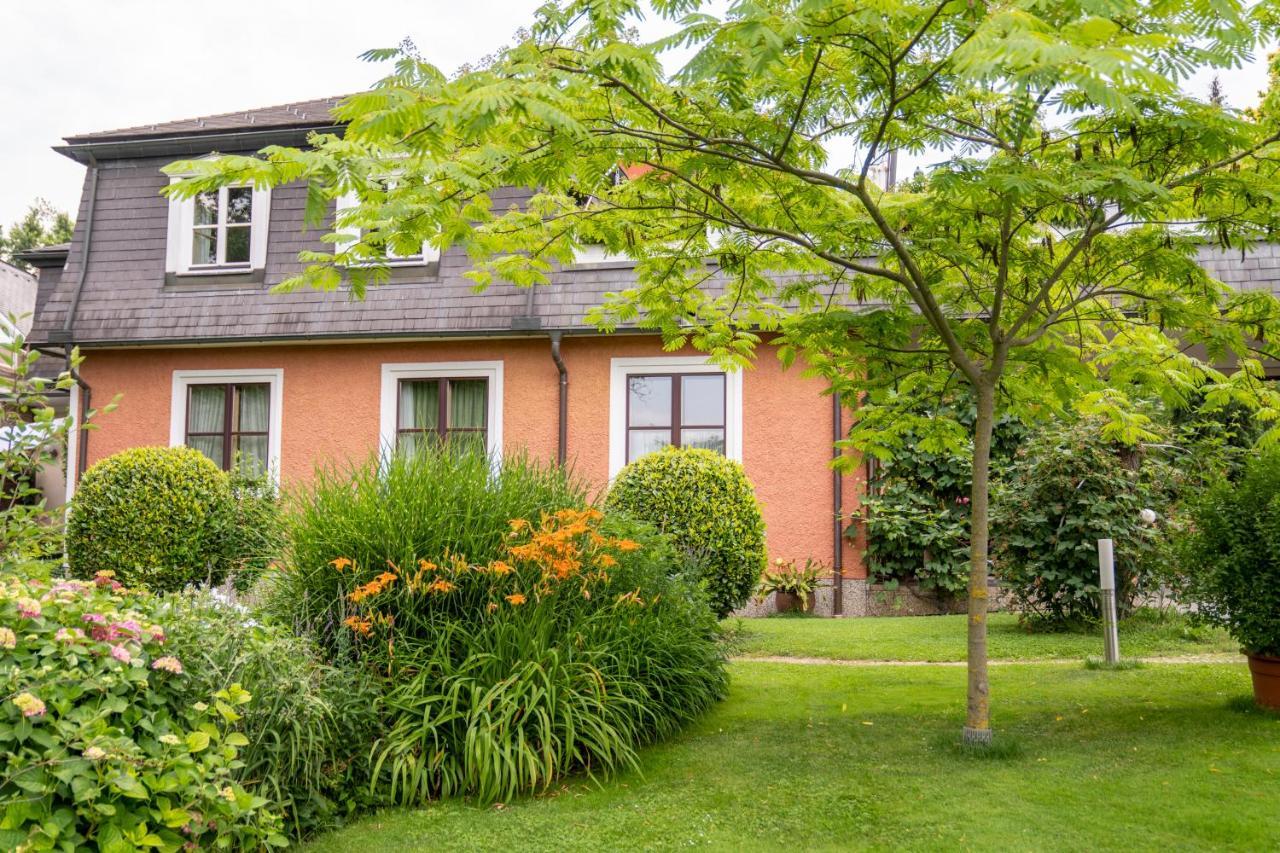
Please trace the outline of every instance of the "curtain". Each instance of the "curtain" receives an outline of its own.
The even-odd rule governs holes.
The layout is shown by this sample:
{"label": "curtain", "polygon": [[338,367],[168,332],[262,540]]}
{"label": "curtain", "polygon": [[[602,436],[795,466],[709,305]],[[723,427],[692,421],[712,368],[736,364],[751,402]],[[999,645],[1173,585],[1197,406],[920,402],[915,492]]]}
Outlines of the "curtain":
{"label": "curtain", "polygon": [[[269,385],[265,384],[238,385],[238,431],[266,433],[269,431],[269,414],[270,402]],[[237,464],[246,470],[257,472],[266,471],[268,464],[268,435],[239,435],[236,440]]]}
{"label": "curtain", "polygon": [[428,380],[402,380],[400,384],[399,417],[399,429],[422,429],[433,430],[438,429],[439,401],[439,382],[433,379]]}
{"label": "curtain", "polygon": [[451,380],[450,385],[449,429],[484,429],[487,400],[487,379],[468,379],[466,380]]}
{"label": "curtain", "polygon": [[[221,467],[223,463],[224,447],[222,432],[224,428],[226,385],[192,385],[190,389],[190,399],[188,413],[188,437],[187,444],[203,453]],[[190,435],[193,433],[214,433],[211,435]]]}

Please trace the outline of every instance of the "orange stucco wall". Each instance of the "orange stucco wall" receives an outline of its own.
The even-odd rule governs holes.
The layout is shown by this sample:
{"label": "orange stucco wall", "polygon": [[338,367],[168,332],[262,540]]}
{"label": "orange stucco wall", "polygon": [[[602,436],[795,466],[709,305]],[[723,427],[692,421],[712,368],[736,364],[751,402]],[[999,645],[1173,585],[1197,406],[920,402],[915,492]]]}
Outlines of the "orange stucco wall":
{"label": "orange stucco wall", "polygon": [[[503,432],[506,449],[522,448],[543,458],[554,458],[557,445],[558,376],[546,338],[502,339],[112,350],[89,351],[80,372],[92,387],[95,406],[120,395],[116,410],[98,417],[88,440],[89,464],[127,447],[168,444],[174,370],[243,369],[283,369],[281,476],[286,486],[305,482],[318,461],[366,456],[379,444],[381,367],[384,363],[501,360],[503,364]],[[763,351],[756,366],[743,376],[743,463],[763,506],[771,557],[803,560],[810,557],[830,564],[833,558],[831,449],[832,407],[820,380],[802,378],[798,369],[784,370],[771,353]],[[583,337],[566,337],[561,351],[570,377],[568,433],[569,457],[577,472],[603,487],[608,478],[610,358],[664,355],[657,339],[646,336]],[[862,485],[860,474],[844,477],[845,513],[855,510]],[[857,548],[844,544],[845,577],[865,577]]]}

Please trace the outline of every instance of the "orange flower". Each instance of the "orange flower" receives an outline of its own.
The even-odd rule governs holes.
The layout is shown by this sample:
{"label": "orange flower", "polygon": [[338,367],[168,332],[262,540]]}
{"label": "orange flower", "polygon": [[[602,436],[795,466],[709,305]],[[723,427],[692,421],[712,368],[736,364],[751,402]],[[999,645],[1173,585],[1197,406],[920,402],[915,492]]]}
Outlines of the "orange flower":
{"label": "orange flower", "polygon": [[329,562],[340,574],[344,569],[353,565],[353,561],[349,558],[345,557],[339,557]]}
{"label": "orange flower", "polygon": [[370,636],[372,627],[370,620],[354,616],[350,616],[343,623],[352,630],[364,636]]}
{"label": "orange flower", "polygon": [[596,557],[596,564],[604,569],[618,565],[618,561],[613,556],[603,552]]}
{"label": "orange flower", "polygon": [[490,564],[490,569],[495,575],[504,576],[511,573],[513,570],[509,564],[501,560],[495,560]]}
{"label": "orange flower", "polygon": [[524,519],[516,518],[518,519],[512,519],[509,523],[510,527],[513,532],[518,532],[529,528],[529,522]]}
{"label": "orange flower", "polygon": [[428,592],[446,594],[452,591],[456,588],[455,584],[442,578],[438,578],[426,587]]}
{"label": "orange flower", "polygon": [[615,545],[620,551],[627,552],[637,551],[640,547],[640,544],[631,539],[621,539],[616,541]]}
{"label": "orange flower", "polygon": [[425,572],[434,571],[438,567],[433,563],[424,559],[420,559],[418,562],[419,571]]}
{"label": "orange flower", "polygon": [[505,596],[507,602],[514,606],[518,606],[524,604],[526,601],[526,597],[520,593],[516,593]]}

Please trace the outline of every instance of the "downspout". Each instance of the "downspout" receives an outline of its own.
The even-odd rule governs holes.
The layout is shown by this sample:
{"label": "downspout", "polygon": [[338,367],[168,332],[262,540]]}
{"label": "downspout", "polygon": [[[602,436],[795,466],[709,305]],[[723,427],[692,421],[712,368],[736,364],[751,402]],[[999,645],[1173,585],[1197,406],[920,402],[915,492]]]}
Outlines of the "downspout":
{"label": "downspout", "polygon": [[80,411],[74,414],[78,439],[78,448],[74,480],[77,485],[87,464],[89,430],[83,429],[85,418],[90,409],[92,389],[72,367],[71,356],[73,349],[73,327],[87,276],[90,248],[93,229],[99,171],[95,156],[89,154],[90,183],[86,214],[84,242],[81,257],[81,264],[72,298],[62,329],[62,338],[65,345],[65,366],[82,392],[80,400]]}
{"label": "downspout", "polygon": [[[843,478],[839,468],[833,468],[832,480],[833,496],[833,616],[843,616],[843,536],[842,521],[843,499]],[[841,448],[835,443],[843,439],[841,396],[838,391],[833,394],[833,409],[832,413],[833,431],[833,462],[841,457]]]}
{"label": "downspout", "polygon": [[563,333],[559,331],[554,331],[550,333],[551,349],[551,355],[559,374],[558,425],[557,461],[562,467],[565,463],[567,457],[568,377],[567,369],[561,354],[561,345]]}

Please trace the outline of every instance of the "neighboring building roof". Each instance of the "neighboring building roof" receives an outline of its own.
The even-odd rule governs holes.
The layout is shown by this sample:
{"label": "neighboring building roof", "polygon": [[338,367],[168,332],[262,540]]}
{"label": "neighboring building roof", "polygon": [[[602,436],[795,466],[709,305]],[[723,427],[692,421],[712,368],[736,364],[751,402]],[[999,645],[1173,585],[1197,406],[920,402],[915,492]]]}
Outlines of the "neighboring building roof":
{"label": "neighboring building roof", "polygon": [[20,330],[24,335],[30,330],[32,323],[31,315],[35,306],[37,287],[36,277],[27,272],[0,260],[0,315],[17,315],[21,318],[18,324]]}
{"label": "neighboring building roof", "polygon": [[17,259],[39,268],[64,265],[70,250],[71,243],[63,243],[39,247],[20,252],[15,255]]}
{"label": "neighboring building roof", "polygon": [[335,124],[331,111],[345,95],[210,115],[125,128],[65,136],[65,141],[71,145],[112,140],[135,140],[182,135],[193,135],[268,128],[311,127]]}

